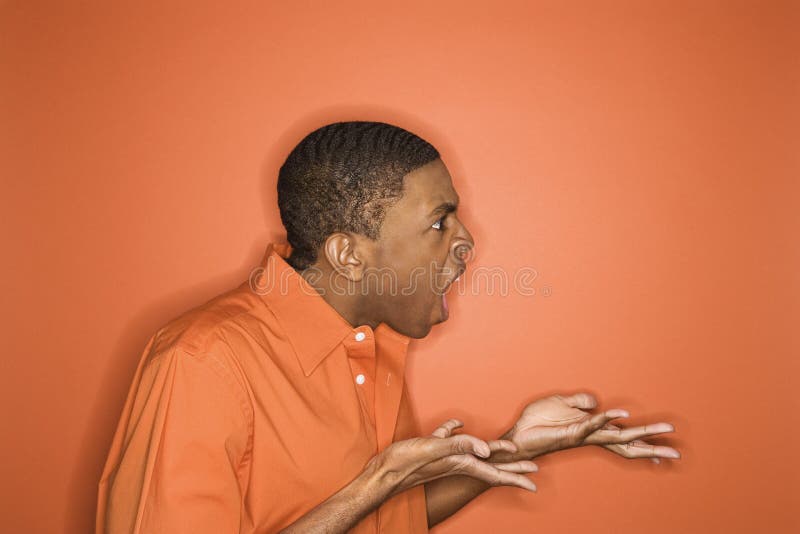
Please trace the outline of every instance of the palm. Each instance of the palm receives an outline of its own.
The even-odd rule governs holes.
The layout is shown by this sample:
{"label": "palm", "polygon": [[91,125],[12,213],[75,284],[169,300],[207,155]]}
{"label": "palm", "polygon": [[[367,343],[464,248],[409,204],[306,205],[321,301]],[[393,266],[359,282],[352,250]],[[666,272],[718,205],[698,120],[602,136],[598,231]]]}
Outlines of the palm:
{"label": "palm", "polygon": [[586,411],[595,407],[596,402],[593,396],[583,393],[570,396],[555,395],[538,400],[530,404],[524,409],[511,434],[512,440],[531,458],[554,451],[590,444],[601,445],[615,453],[628,458],[648,457],[657,462],[659,457],[678,458],[679,454],[675,449],[648,444],[639,438],[672,431],[673,427],[667,423],[625,429],[609,424],[612,419],[629,416],[625,410],[616,409],[597,414]]}
{"label": "palm", "polygon": [[513,439],[521,448],[537,456],[551,452],[581,445],[584,439],[593,429],[591,423],[591,414],[580,409],[571,406],[560,396],[550,396],[536,401],[530,404],[523,410],[522,414],[515,427]]}

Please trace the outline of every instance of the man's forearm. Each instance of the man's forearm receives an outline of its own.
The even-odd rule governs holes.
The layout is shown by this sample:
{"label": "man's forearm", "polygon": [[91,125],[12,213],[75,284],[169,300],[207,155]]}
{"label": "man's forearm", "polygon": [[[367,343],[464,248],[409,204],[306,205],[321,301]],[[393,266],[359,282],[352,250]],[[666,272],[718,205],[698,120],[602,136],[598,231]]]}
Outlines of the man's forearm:
{"label": "man's forearm", "polygon": [[347,532],[366,516],[377,508],[391,496],[391,488],[382,481],[379,474],[373,470],[367,469],[347,485],[289,525],[280,531],[280,534],[311,533],[339,534]]}
{"label": "man's forearm", "polygon": [[[484,482],[471,477],[460,475],[456,475],[435,480],[425,484],[425,490],[428,524],[429,528],[445,520],[492,486]],[[515,461],[523,458],[511,453],[503,451],[493,452],[486,461],[495,463]],[[499,439],[510,439],[511,431],[509,430]]]}

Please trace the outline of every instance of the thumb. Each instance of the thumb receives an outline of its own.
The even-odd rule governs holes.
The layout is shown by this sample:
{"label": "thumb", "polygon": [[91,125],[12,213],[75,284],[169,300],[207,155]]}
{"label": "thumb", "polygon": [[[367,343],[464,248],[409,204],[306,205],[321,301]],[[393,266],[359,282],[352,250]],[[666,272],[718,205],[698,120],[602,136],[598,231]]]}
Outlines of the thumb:
{"label": "thumb", "polygon": [[489,445],[484,441],[476,437],[466,434],[460,434],[446,439],[451,441],[450,445],[450,454],[470,453],[482,458],[487,458],[490,456],[491,452]]}
{"label": "thumb", "polygon": [[593,415],[582,424],[580,433],[583,439],[597,430],[608,424],[611,420],[619,418],[625,418],[629,417],[629,413],[625,410],[621,409],[611,409],[599,414]]}

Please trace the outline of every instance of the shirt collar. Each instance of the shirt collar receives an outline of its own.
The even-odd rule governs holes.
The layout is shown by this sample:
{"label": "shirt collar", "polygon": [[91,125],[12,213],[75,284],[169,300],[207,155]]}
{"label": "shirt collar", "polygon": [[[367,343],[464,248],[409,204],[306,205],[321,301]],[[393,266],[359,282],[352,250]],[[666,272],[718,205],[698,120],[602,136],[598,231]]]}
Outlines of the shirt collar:
{"label": "shirt collar", "polygon": [[[309,376],[316,368],[345,338],[358,332],[368,332],[372,329],[367,325],[353,327],[298,273],[285,260],[291,252],[291,246],[286,243],[273,243],[267,246],[262,262],[250,277],[250,286],[272,311],[286,333],[305,375]],[[374,334],[380,345],[405,355],[410,338],[399,333],[384,323],[380,323],[374,330]]]}

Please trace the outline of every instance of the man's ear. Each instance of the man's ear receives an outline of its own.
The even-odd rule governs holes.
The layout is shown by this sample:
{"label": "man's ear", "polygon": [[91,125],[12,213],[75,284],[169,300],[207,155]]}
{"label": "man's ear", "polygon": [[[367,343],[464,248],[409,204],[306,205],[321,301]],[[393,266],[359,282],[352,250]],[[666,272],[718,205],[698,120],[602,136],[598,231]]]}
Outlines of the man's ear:
{"label": "man's ear", "polygon": [[323,248],[325,256],[334,271],[345,276],[350,282],[358,282],[362,280],[366,267],[366,252],[363,248],[363,244],[359,238],[352,234],[340,232],[336,232],[327,237]]}

